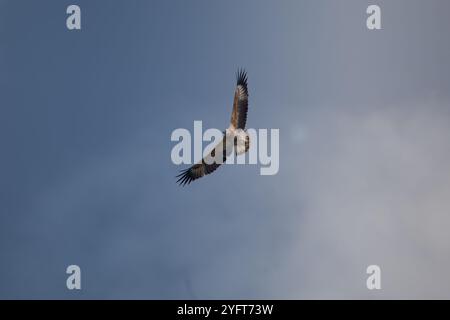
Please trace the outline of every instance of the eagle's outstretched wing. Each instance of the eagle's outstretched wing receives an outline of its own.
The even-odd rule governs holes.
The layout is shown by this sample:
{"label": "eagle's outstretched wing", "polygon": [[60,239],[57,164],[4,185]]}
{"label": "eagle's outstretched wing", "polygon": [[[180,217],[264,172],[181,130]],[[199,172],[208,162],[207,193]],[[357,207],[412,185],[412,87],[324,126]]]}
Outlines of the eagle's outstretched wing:
{"label": "eagle's outstretched wing", "polygon": [[248,107],[248,98],[247,75],[244,69],[240,69],[237,73],[237,83],[234,96],[232,116],[231,117],[231,126],[236,129],[245,129]]}
{"label": "eagle's outstretched wing", "polygon": [[[180,174],[176,176],[178,178],[177,183],[183,186],[190,183],[195,180],[211,173],[215,171],[221,164],[225,163],[227,156],[231,151],[230,147],[226,148],[226,137],[224,134],[222,141],[217,144],[209,154],[198,163],[185,170],[182,170]],[[222,155],[222,159],[218,158],[221,153]],[[219,156],[216,159],[216,153]]]}

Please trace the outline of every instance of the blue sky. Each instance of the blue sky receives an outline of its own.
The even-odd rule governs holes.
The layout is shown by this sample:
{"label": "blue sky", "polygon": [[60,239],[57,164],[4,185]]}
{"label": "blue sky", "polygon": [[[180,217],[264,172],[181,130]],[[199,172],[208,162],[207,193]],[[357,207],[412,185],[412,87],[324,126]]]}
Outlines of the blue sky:
{"label": "blue sky", "polygon": [[[374,1],[132,1],[0,1],[0,298],[391,298],[449,298],[450,203],[449,94],[450,77],[448,29],[450,4],[443,1],[375,1],[382,8],[382,30],[370,31],[365,27],[366,7]],[[249,76],[250,101],[248,127],[280,129],[280,172],[274,176],[259,176],[259,166],[227,166],[185,188],[177,187],[174,177],[180,168],[173,165],[170,159],[172,129],[193,127],[193,120],[202,120],[204,127],[224,129],[228,126],[237,67],[245,67]],[[381,265],[383,290],[375,292],[365,289],[366,267],[371,264]],[[77,3],[82,9],[82,31],[68,31],[65,25],[67,5]],[[72,263],[82,267],[82,291],[67,291],[65,268]]]}

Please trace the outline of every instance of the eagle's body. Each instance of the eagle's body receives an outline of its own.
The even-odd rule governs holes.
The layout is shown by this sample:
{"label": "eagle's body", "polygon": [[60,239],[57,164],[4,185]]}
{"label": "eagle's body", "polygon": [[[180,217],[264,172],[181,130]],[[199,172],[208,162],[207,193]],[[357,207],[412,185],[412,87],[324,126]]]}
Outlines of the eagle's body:
{"label": "eagle's body", "polygon": [[234,143],[235,153],[238,155],[245,153],[249,148],[249,136],[247,132],[245,130],[241,129],[231,129],[227,134]]}
{"label": "eagle's body", "polygon": [[224,162],[234,149],[235,153],[239,155],[248,151],[250,142],[248,133],[245,131],[245,127],[247,118],[248,104],[248,98],[247,75],[244,70],[239,70],[237,74],[237,81],[233,103],[233,108],[231,117],[230,126],[224,131],[224,135],[222,141],[218,143],[210,153],[198,163],[187,169],[182,171],[178,176],[178,182],[182,185],[188,184],[197,179],[213,172]]}

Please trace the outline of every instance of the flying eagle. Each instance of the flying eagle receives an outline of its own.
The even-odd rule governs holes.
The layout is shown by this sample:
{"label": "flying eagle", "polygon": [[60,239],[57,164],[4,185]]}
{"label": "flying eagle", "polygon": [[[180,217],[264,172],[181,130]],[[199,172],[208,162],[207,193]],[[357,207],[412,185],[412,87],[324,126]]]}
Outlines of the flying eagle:
{"label": "flying eagle", "polygon": [[248,151],[250,144],[249,136],[245,129],[248,107],[248,98],[247,75],[244,69],[239,69],[236,75],[237,80],[233,103],[230,125],[223,133],[223,139],[215,146],[211,152],[198,163],[182,171],[177,177],[177,183],[183,186],[190,183],[195,180],[211,173],[215,171],[220,165],[226,161],[227,156],[229,156],[234,148],[236,155],[242,154]]}

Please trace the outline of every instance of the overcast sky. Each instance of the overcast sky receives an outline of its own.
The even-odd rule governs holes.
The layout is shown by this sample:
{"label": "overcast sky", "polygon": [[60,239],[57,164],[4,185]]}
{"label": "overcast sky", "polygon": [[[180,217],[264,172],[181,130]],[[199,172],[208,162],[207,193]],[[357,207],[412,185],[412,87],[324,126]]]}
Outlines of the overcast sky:
{"label": "overcast sky", "polygon": [[[159,298],[287,298],[450,298],[450,89],[449,1],[274,0],[234,1],[136,1],[22,1],[0,0],[0,298]],[[171,163],[171,132],[177,128],[193,129],[193,120],[202,120],[204,128],[228,128],[237,67],[248,70],[250,98],[248,128],[280,128],[280,172],[274,176],[260,176],[258,165],[224,166],[211,175],[181,189],[174,178],[180,168]],[[74,2],[82,8],[82,30],[69,32],[66,27],[66,7]],[[374,263],[382,267],[382,290],[369,291],[366,287],[366,267]],[[370,31],[366,28],[366,7],[377,3],[382,9],[382,30]],[[73,264],[81,266],[82,291],[69,291],[66,287],[66,266]]]}

